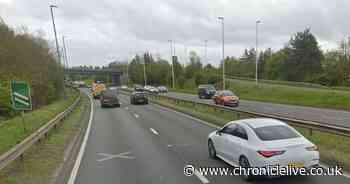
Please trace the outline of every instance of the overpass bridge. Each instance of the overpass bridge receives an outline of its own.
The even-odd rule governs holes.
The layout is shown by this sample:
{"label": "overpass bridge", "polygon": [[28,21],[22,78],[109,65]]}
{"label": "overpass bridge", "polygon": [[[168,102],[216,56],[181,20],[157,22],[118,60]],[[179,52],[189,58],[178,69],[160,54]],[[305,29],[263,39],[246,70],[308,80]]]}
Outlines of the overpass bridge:
{"label": "overpass bridge", "polygon": [[79,76],[85,75],[89,76],[104,75],[108,75],[111,80],[112,85],[116,85],[117,86],[121,85],[121,78],[123,74],[124,73],[117,69],[105,68],[99,69],[81,68],[70,68],[65,70],[65,74],[70,76],[77,75],[81,75]]}

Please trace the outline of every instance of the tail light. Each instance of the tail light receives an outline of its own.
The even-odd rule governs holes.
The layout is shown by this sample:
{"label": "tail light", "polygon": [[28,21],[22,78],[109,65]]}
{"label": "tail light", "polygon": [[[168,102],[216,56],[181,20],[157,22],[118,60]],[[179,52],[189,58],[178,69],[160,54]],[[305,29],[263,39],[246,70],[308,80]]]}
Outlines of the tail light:
{"label": "tail light", "polygon": [[274,156],[283,154],[285,151],[257,151],[259,154],[266,158],[268,158]]}
{"label": "tail light", "polygon": [[308,151],[318,151],[318,147],[316,146],[312,146],[310,147],[309,147],[304,148]]}

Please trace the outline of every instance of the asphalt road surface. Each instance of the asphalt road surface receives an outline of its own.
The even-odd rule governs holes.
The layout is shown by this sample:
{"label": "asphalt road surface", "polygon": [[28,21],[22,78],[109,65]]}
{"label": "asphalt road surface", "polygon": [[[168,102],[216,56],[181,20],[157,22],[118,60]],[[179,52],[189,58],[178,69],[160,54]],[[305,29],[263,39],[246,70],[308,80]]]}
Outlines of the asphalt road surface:
{"label": "asphalt road surface", "polygon": [[[90,135],[82,162],[76,178],[76,184],[142,184],[190,184],[213,183],[220,184],[247,183],[237,176],[184,176],[183,169],[187,164],[191,164],[195,166],[218,167],[232,167],[219,160],[213,160],[208,157],[207,148],[207,134],[215,129],[196,120],[168,109],[153,104],[145,105],[130,105],[128,96],[120,96],[122,104],[120,108],[101,108],[98,101],[94,100],[94,116],[91,127]],[[350,179],[339,176],[314,176],[310,177],[302,176],[297,176],[293,177],[285,177],[270,179],[260,179],[250,183],[273,184],[307,184],[350,183]]]}
{"label": "asphalt road surface", "polygon": [[[240,100],[240,106],[235,108],[247,111],[269,114],[278,115],[284,117],[292,118],[302,120],[314,121],[316,122],[345,127],[350,128],[350,111],[335,110],[329,109],[315,108],[302,106],[288,105],[270,103],[244,100]],[[171,97],[175,97],[194,101],[198,101],[205,102],[209,104],[214,104],[212,99],[199,99],[197,95],[190,94],[184,93],[170,92],[164,95]]]}

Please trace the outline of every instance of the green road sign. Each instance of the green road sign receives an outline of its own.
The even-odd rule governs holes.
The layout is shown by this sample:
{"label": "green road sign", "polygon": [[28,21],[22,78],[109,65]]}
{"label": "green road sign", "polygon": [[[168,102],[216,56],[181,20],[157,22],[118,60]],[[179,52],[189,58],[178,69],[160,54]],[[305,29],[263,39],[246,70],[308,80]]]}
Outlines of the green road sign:
{"label": "green road sign", "polygon": [[13,81],[11,81],[11,95],[12,105],[15,110],[30,110],[32,109],[32,105],[30,93],[30,89],[29,85],[25,82]]}

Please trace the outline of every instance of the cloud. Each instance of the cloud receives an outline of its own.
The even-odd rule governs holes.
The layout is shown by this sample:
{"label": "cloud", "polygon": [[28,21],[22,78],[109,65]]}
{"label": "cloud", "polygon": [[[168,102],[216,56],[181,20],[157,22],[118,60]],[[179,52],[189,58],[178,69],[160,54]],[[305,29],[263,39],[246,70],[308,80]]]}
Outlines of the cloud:
{"label": "cloud", "polygon": [[59,38],[63,35],[67,36],[71,65],[87,64],[98,65],[106,64],[115,58],[126,59],[134,53],[141,53],[147,51],[157,53],[165,58],[169,58],[169,39],[175,40],[177,52],[185,63],[185,50],[195,50],[200,56],[204,56],[204,40],[208,40],[208,62],[218,63],[221,57],[221,25],[216,17],[225,16],[225,31],[226,55],[240,56],[244,49],[255,46],[255,22],[258,18],[263,21],[259,26],[259,41],[261,48],[272,48],[276,50],[282,47],[289,39],[295,33],[309,27],[319,40],[322,48],[328,49],[334,47],[339,40],[345,38],[350,24],[346,19],[349,15],[347,7],[350,7],[350,2],[345,0],[330,1],[324,0],[311,0],[307,1],[297,0],[292,1],[288,0],[219,0],[215,1],[209,0],[150,0],[146,1],[134,0],[105,0],[95,1],[89,0],[83,1],[73,0],[67,1],[59,0],[53,1],[33,0],[29,1],[23,0],[0,0],[0,16],[9,24],[14,27],[25,25],[33,32],[40,29],[47,35],[47,39],[54,40],[49,9],[49,3],[57,4],[59,8],[54,10]]}

